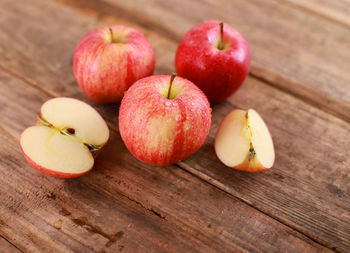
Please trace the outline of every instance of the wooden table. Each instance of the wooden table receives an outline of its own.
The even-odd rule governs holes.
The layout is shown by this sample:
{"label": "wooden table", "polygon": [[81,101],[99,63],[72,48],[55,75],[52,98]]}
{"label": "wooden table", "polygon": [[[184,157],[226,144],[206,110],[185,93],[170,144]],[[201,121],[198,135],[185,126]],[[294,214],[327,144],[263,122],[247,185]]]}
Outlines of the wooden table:
{"label": "wooden table", "polygon": [[[350,252],[350,19],[350,4],[348,0],[251,0],[247,1],[203,0],[144,1],[92,0],[0,0],[0,239],[0,252],[260,252]],[[213,121],[210,133],[204,145],[196,154],[181,162],[164,168],[147,165],[136,160],[126,149],[119,135],[117,123],[117,105],[97,105],[88,100],[77,86],[72,71],[72,54],[77,43],[84,34],[96,27],[117,24],[132,26],[143,32],[153,45],[157,54],[156,74],[170,74],[174,69],[173,63],[177,44],[186,31],[199,22],[211,19],[220,19],[232,25],[246,37],[251,48],[252,60],[250,73],[242,88],[225,102],[213,106]],[[34,170],[24,159],[19,148],[19,134],[33,123],[42,103],[55,96],[68,96],[83,100],[94,106],[108,122],[111,132],[110,143],[100,155],[92,172],[78,179],[56,179]],[[236,107],[257,109],[267,122],[274,140],[276,152],[276,165],[268,171],[256,174],[241,172],[226,167],[214,156],[213,141],[218,125],[226,113]]]}

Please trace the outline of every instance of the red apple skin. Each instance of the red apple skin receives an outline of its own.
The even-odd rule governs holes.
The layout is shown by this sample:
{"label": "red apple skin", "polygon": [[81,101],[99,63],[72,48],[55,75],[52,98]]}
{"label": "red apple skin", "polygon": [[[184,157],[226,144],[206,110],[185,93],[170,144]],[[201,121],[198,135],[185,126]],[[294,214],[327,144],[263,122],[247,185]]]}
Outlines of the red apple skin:
{"label": "red apple skin", "polygon": [[[151,44],[140,32],[135,29],[126,26],[116,25],[117,26],[105,27],[96,29],[90,32],[83,37],[78,44],[75,50],[73,58],[73,72],[78,84],[86,95],[95,102],[100,103],[109,103],[120,102],[125,91],[136,81],[153,73],[155,65],[155,54]],[[110,29],[112,29],[113,37],[116,40],[121,39],[122,41],[115,43],[111,43],[111,33]]]}
{"label": "red apple skin", "polygon": [[249,164],[250,163],[246,161],[242,164],[234,167],[231,167],[231,168],[243,171],[256,173],[265,171],[266,170],[271,169],[265,167],[259,163],[253,167]]}
{"label": "red apple skin", "polygon": [[209,102],[203,92],[195,85],[191,82],[181,77],[176,77],[173,82],[171,92],[180,94],[175,98],[170,100],[166,98],[168,89],[170,82],[170,76],[164,75],[157,75],[144,78],[136,82],[126,93],[121,103],[119,114],[119,128],[121,136],[128,150],[138,159],[149,164],[161,166],[169,165],[175,163],[188,157],[198,150],[204,142],[210,130],[211,118],[211,110]]}
{"label": "red apple skin", "polygon": [[220,51],[217,47],[220,37],[220,21],[207,21],[197,25],[187,32],[180,42],[177,49],[175,61],[176,71],[179,75],[195,83],[199,88],[203,90],[211,103],[221,102],[230,96],[239,89],[248,75],[250,63],[250,53],[248,45],[243,36],[224,22],[224,26],[223,40],[226,48]]}
{"label": "red apple skin", "polygon": [[27,156],[21,146],[21,150],[25,158],[30,165],[39,171],[51,176],[59,178],[76,178],[84,175],[90,172],[92,168],[92,166],[89,170],[82,173],[69,173],[59,172],[47,169],[34,162],[31,158]]}

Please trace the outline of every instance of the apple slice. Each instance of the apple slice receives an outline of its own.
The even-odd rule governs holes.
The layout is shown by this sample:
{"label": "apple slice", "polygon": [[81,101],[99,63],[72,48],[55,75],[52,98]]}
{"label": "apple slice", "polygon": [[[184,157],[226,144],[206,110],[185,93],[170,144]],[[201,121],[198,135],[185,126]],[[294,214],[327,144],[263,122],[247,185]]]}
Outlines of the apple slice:
{"label": "apple slice", "polygon": [[264,121],[256,111],[251,108],[247,111],[236,109],[230,112],[222,121],[218,129],[215,140],[215,150],[219,160],[229,167],[241,170],[253,172],[258,172],[263,171],[272,167],[274,162],[275,156],[273,142],[268,129]]}
{"label": "apple slice", "polygon": [[89,172],[92,168],[94,163],[94,159],[102,147],[107,143],[109,136],[109,130],[107,125],[98,112],[89,105],[81,101],[71,98],[63,98],[50,99],[41,106],[41,116],[37,116],[39,120],[37,125],[25,129],[21,136],[20,144],[23,154],[30,164],[38,170],[55,177],[71,178],[80,176]]}

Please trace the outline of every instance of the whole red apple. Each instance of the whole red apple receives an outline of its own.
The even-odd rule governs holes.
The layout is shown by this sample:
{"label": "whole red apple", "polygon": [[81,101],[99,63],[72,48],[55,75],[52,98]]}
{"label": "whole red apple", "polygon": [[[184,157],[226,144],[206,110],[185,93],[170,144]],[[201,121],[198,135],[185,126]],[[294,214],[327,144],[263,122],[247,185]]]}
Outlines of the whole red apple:
{"label": "whole red apple", "polygon": [[103,103],[120,102],[126,90],[136,81],[153,73],[155,65],[155,53],[149,41],[137,30],[126,26],[116,25],[117,26],[99,28],[90,32],[83,37],[78,44],[75,50],[73,60],[73,71],[77,82],[87,96],[92,100],[99,103]]}
{"label": "whole red apple", "polygon": [[248,45],[243,36],[234,29],[225,23],[217,21],[207,21],[197,25],[185,34],[178,46],[175,60],[176,70],[179,75],[190,80],[203,90],[210,102],[214,103],[223,101],[235,92],[243,83],[248,74],[250,63],[250,53]]}
{"label": "whole red apple", "polygon": [[195,85],[184,78],[166,75],[159,75],[144,78],[136,82],[126,93],[122,100],[119,112],[119,128],[121,136],[127,148],[135,157],[144,162],[155,165],[163,166],[175,163],[188,157],[200,148],[209,132],[211,121],[211,110],[209,102],[203,92]]}

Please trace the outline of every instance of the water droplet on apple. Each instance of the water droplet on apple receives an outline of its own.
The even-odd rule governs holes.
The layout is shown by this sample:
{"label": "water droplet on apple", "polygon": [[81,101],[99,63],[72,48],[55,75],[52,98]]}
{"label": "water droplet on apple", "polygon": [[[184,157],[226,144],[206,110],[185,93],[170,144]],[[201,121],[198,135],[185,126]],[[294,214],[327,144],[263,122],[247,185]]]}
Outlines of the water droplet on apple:
{"label": "water droplet on apple", "polygon": [[170,101],[166,101],[165,105],[166,103],[166,106],[170,106],[171,104],[171,102]]}
{"label": "water droplet on apple", "polygon": [[175,119],[177,120],[175,121],[180,121],[182,117],[180,116],[182,115],[177,115]]}

